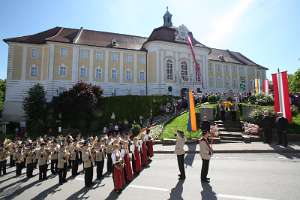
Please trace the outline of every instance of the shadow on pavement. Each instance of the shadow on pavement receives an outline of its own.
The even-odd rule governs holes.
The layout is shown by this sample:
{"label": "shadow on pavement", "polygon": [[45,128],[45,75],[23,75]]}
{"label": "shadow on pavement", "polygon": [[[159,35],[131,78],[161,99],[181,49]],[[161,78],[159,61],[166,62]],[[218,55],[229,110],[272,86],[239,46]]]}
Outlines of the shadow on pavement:
{"label": "shadow on pavement", "polygon": [[[280,145],[273,144],[269,144],[270,147],[275,150],[275,152],[289,159],[298,159],[296,158],[300,159],[300,153],[296,153],[296,149],[292,148],[294,147],[289,146],[285,147]],[[293,151],[295,151],[295,153],[290,153]]]}
{"label": "shadow on pavement", "polygon": [[184,180],[179,180],[174,188],[171,189],[170,197],[169,200],[183,200],[182,194],[183,192],[183,186]]}
{"label": "shadow on pavement", "polygon": [[[192,166],[194,159],[196,154],[194,153],[188,153],[186,157],[185,155],[185,164],[191,166]],[[195,152],[196,150],[197,144],[189,144],[188,147],[188,152]]]}
{"label": "shadow on pavement", "polygon": [[201,183],[203,190],[201,192],[201,196],[203,200],[217,200],[217,198],[216,194],[212,189],[211,185],[208,183],[202,183],[201,181]]}

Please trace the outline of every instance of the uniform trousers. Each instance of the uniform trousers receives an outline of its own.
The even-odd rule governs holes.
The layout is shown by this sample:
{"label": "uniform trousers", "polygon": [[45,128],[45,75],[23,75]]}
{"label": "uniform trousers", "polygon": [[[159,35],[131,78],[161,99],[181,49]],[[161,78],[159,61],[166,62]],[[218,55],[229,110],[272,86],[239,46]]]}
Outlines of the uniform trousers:
{"label": "uniform trousers", "polygon": [[7,160],[6,159],[1,161],[0,162],[0,177],[3,173],[4,176],[6,173],[6,166]]}
{"label": "uniform trousers", "polygon": [[56,159],[52,160],[51,161],[51,171],[53,175],[57,173],[58,170],[57,167],[58,160]]}
{"label": "uniform trousers", "polygon": [[111,153],[107,153],[107,172],[110,173],[111,173],[113,169],[112,162]]}
{"label": "uniform trousers", "polygon": [[201,176],[201,180],[206,180],[207,178],[207,176],[209,168],[209,160],[203,159],[202,158],[202,163]]}
{"label": "uniform trousers", "polygon": [[88,187],[92,186],[93,174],[93,166],[89,167],[84,169],[85,173],[85,177],[84,175],[85,181],[85,186]]}
{"label": "uniform trousers", "polygon": [[184,154],[180,155],[177,155],[178,166],[179,168],[181,178],[185,178],[185,174],[184,163]]}
{"label": "uniform trousers", "polygon": [[96,161],[95,163],[96,163],[97,170],[96,168],[97,174],[97,179],[101,179],[103,173],[104,161],[104,160],[100,161]]}
{"label": "uniform trousers", "polygon": [[74,160],[72,160],[72,176],[76,176],[78,171],[78,160],[76,159]]}
{"label": "uniform trousers", "polygon": [[285,131],[277,131],[278,140],[278,144],[286,146],[288,145],[287,136],[287,132]]}
{"label": "uniform trousers", "polygon": [[43,180],[47,179],[47,169],[48,165],[46,164],[42,165],[40,165],[39,168],[39,180]]}
{"label": "uniform trousers", "polygon": [[16,163],[16,176],[20,176],[21,175],[22,167],[23,167],[23,163]]}
{"label": "uniform trousers", "polygon": [[58,170],[59,176],[59,184],[64,184],[62,183],[66,182],[67,167],[67,164],[65,163],[63,168],[59,168]]}
{"label": "uniform trousers", "polygon": [[26,167],[26,172],[27,178],[31,178],[33,175],[32,176],[34,165],[34,163],[28,163]]}

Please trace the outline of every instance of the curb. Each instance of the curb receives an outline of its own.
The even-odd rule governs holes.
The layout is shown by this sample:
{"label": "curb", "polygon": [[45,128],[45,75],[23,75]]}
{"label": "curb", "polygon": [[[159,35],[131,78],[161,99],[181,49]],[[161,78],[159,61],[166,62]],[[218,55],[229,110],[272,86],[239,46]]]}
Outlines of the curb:
{"label": "curb", "polygon": [[[215,149],[214,154],[217,153],[300,153],[300,150],[288,150],[290,149],[284,150],[285,149],[281,150],[216,150]],[[175,154],[174,151],[154,151],[154,153],[161,154]],[[189,154],[195,154],[200,152],[198,151],[187,151],[184,153]]]}

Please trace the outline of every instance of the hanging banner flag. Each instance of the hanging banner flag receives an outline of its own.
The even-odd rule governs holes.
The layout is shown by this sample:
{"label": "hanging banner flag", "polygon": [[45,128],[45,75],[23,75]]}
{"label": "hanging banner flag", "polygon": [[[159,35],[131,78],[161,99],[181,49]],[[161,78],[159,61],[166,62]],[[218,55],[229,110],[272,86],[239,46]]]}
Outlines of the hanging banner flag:
{"label": "hanging banner flag", "polygon": [[263,90],[262,93],[263,94],[266,96],[270,95],[269,94],[269,80],[267,79],[265,80],[263,80],[262,89]]}
{"label": "hanging banner flag", "polygon": [[284,117],[290,122],[292,122],[292,116],[290,102],[289,98],[288,81],[287,71],[283,71],[285,72],[280,72],[273,74],[272,75],[273,84],[274,90],[274,112],[282,112]]}
{"label": "hanging banner flag", "polygon": [[189,89],[188,96],[188,101],[189,115],[187,129],[189,131],[195,131],[197,130],[196,119],[196,114],[195,110],[194,97],[191,89]]}
{"label": "hanging banner flag", "polygon": [[195,54],[192,43],[191,39],[187,34],[187,41],[190,47],[193,59],[194,65],[195,65],[196,79],[195,78],[196,82],[201,82],[200,67],[199,63],[197,62]]}
{"label": "hanging banner flag", "polygon": [[259,93],[259,79],[255,79],[255,94],[258,95]]}

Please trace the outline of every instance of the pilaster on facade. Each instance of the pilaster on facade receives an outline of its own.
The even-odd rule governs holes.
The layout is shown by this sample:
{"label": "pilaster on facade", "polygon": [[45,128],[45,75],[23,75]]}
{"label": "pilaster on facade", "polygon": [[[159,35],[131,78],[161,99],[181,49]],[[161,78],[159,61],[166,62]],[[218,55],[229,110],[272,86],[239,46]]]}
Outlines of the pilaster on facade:
{"label": "pilaster on facade", "polygon": [[124,53],[122,52],[120,52],[120,83],[123,83],[123,75],[124,61]]}
{"label": "pilaster on facade", "polygon": [[156,55],[156,82],[157,84],[160,83],[159,74],[160,74],[159,69],[160,71],[160,64],[159,55],[159,51],[157,50],[155,51]]}
{"label": "pilaster on facade", "polygon": [[27,48],[28,47],[24,46],[22,48],[22,63],[21,76],[21,80],[25,80],[26,74],[26,70],[27,54]]}
{"label": "pilaster on facade", "polygon": [[48,80],[52,81],[53,80],[53,76],[54,62],[55,57],[54,52],[54,44],[49,44],[49,59],[48,74]]}
{"label": "pilaster on facade", "polygon": [[76,45],[74,45],[73,48],[72,66],[72,82],[77,82],[78,80],[78,65],[79,51],[79,47]]}
{"label": "pilaster on facade", "polygon": [[133,79],[134,83],[137,83],[138,74],[137,65],[138,60],[137,55],[138,54],[134,54],[134,58],[133,61],[134,59],[133,72],[134,70],[133,75]]}
{"label": "pilaster on facade", "polygon": [[94,67],[93,57],[94,53],[94,49],[90,49],[89,60],[89,66],[88,71],[89,77],[89,81],[93,81]]}
{"label": "pilaster on facade", "polygon": [[104,82],[107,83],[108,81],[108,75],[109,75],[108,71],[109,67],[108,68],[109,62],[108,63],[109,57],[109,51],[105,50],[105,64],[104,69],[105,67],[104,74]]}

